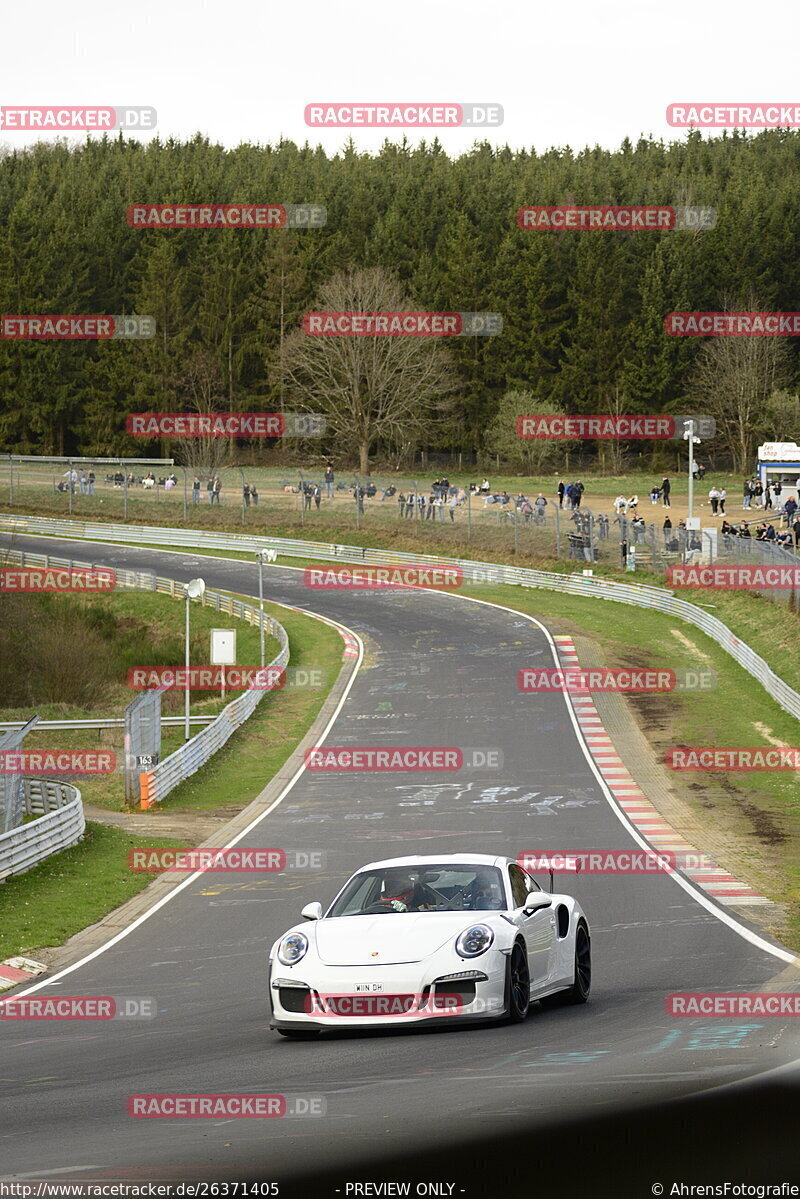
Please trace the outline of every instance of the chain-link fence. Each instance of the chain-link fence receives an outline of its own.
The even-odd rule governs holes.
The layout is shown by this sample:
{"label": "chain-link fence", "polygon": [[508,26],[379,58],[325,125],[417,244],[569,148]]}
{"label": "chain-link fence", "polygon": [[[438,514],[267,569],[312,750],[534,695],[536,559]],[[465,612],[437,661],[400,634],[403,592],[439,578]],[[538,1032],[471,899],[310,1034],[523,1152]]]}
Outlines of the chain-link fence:
{"label": "chain-link fence", "polygon": [[38,721],[38,717],[34,717],[22,728],[0,732],[0,833],[7,832],[17,828],[23,823],[24,812],[22,772],[13,766],[13,755],[20,753],[24,739]]}
{"label": "chain-link fence", "polygon": [[161,695],[166,688],[142,691],[124,710],[124,747],[125,801],[130,807],[140,803],[140,773],[150,770],[159,764],[161,759]]}

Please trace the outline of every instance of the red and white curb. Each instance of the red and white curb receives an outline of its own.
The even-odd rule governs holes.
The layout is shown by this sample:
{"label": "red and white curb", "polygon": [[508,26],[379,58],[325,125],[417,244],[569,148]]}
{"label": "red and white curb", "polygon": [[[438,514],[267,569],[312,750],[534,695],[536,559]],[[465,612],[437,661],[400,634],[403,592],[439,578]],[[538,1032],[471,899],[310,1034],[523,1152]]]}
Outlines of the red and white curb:
{"label": "red and white curb", "polygon": [[345,644],[343,654],[343,658],[358,658],[359,654],[359,649],[357,641],[348,633],[342,631],[342,636]]}
{"label": "red and white curb", "polygon": [[[604,727],[591,696],[569,694],[569,698],[594,761],[621,809],[640,834],[657,850],[673,852],[705,863],[697,867],[687,866],[681,870],[690,880],[724,906],[767,904],[772,902],[732,875],[681,837],[650,802],[629,773]],[[580,663],[571,636],[554,636],[563,667],[579,669]]]}
{"label": "red and white curb", "polygon": [[23,957],[13,957],[0,963],[0,991],[6,990],[19,984],[30,980],[46,970],[46,965]]}

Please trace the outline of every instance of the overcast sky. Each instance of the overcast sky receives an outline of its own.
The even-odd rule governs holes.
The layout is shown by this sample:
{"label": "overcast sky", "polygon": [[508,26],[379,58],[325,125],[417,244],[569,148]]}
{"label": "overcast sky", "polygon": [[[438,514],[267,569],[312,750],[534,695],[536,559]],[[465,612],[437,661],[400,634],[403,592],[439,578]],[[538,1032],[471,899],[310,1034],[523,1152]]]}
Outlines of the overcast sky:
{"label": "overcast sky", "polygon": [[[309,129],[304,120],[304,107],[311,102],[491,102],[503,105],[504,124],[480,134],[494,143],[536,147],[600,145],[614,149],[625,136],[683,139],[686,133],[666,125],[666,106],[681,101],[800,103],[797,51],[800,19],[796,0],[776,0],[760,6],[738,0],[676,4],[661,0],[559,0],[555,3],[496,0],[372,0],[299,0],[173,0],[128,4],[118,0],[39,0],[33,8],[4,4],[2,20],[5,52],[0,85],[0,104],[152,105],[158,111],[158,136],[186,138],[198,131],[223,144],[275,142],[281,136],[338,150],[350,134],[346,129]],[[448,152],[459,153],[475,140],[474,129],[443,129],[437,134]],[[352,130],[358,148],[374,151],[388,135],[397,141],[404,131]],[[0,142],[14,146],[28,144],[36,135],[0,129]],[[406,136],[417,142],[421,134],[410,128]]]}

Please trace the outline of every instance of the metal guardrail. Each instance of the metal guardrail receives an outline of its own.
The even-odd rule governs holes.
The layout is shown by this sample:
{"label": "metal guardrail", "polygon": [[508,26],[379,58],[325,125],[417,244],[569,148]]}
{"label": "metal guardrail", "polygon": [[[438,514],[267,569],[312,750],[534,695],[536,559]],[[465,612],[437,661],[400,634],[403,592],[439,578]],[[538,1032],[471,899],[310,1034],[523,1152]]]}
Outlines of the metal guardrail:
{"label": "metal guardrail", "polygon": [[[230,703],[201,731],[152,769],[139,775],[143,808],[163,800],[171,790],[198,770],[224,745],[233,733],[251,714],[267,692],[265,688],[251,687]],[[117,589],[149,590],[181,598],[185,595],[183,585],[175,580],[158,576],[151,573],[116,569],[115,576]],[[202,606],[210,606],[233,617],[259,627],[261,614],[257,608],[232,597],[206,589],[202,598]],[[18,561],[21,565],[57,569],[93,570],[88,562],[8,549],[3,555],[4,559]],[[280,652],[264,669],[268,672],[284,670],[289,661],[288,635],[282,625],[271,617],[263,613],[263,631],[275,638],[281,646]]]}
{"label": "metal guardrail", "polygon": [[81,793],[75,786],[50,779],[38,778],[23,778],[23,803],[26,814],[42,813],[38,818],[0,835],[0,882],[12,876],[24,873],[51,855],[77,843],[86,831]]}
{"label": "metal guardrail", "polygon": [[[100,730],[123,729],[125,724],[124,716],[117,718],[94,718],[57,721],[39,721],[36,726],[36,731],[63,731],[70,730],[75,731],[96,729]],[[185,716],[165,717],[161,716],[161,724],[170,727],[183,727],[185,723]],[[18,721],[0,722],[0,731],[13,731],[24,727],[26,722]],[[209,715],[203,716],[190,716],[190,724],[199,725],[204,725],[212,722],[217,717]]]}
{"label": "metal guardrail", "polygon": [[450,566],[460,569],[466,582],[495,580],[499,583],[552,590],[657,610],[694,625],[718,644],[772,695],[778,704],[795,718],[800,720],[800,695],[785,683],[754,650],[735,636],[722,621],[692,603],[677,598],[667,589],[608,581],[575,574],[563,574],[482,562],[324,543],[237,534],[61,520],[0,514],[0,531],[80,537],[90,540],[153,544],[185,548],[213,548],[249,552],[271,548],[283,555],[375,565],[396,564],[436,567]]}

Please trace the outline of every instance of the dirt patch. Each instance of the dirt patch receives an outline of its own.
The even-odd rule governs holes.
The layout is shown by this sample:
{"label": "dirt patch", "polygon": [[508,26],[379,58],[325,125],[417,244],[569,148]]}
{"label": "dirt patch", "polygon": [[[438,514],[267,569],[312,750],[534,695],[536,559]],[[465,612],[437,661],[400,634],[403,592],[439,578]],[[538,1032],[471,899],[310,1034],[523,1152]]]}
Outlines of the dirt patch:
{"label": "dirt patch", "polygon": [[669,631],[684,647],[689,650],[705,663],[711,665],[712,661],[711,657],[699,648],[694,642],[678,629],[674,628]]}
{"label": "dirt patch", "polygon": [[744,798],[737,786],[723,774],[711,772],[710,777],[732,800],[749,822],[758,840],[764,845],[777,845],[785,842],[788,838],[772,816]]}

